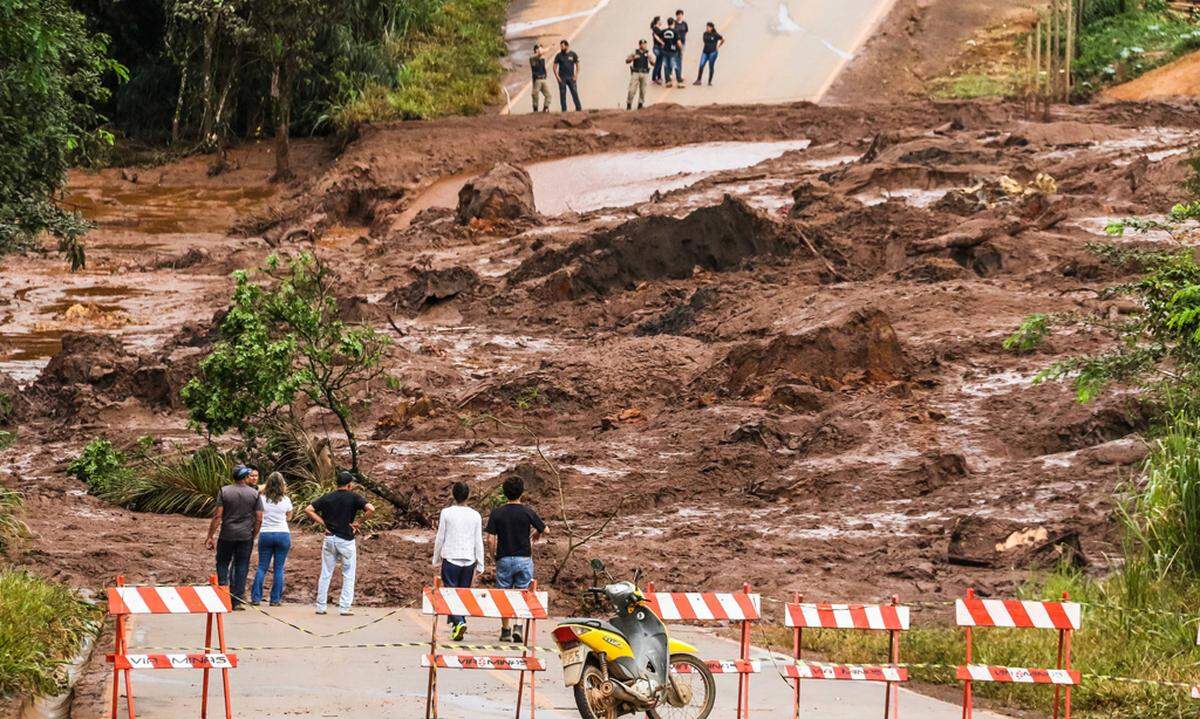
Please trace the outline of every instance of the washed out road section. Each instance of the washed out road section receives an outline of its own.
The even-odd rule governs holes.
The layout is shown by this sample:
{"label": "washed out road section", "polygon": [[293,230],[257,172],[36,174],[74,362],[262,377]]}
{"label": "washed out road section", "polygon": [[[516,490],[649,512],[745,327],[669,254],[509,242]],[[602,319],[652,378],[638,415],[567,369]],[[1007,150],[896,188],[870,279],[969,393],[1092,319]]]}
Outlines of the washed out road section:
{"label": "washed out road section", "polygon": [[[819,101],[846,62],[855,54],[890,7],[893,0],[844,0],[840,2],[808,2],[804,0],[690,0],[655,6],[631,0],[602,0],[591,5],[555,0],[536,0],[514,6],[507,35],[514,62],[522,67],[508,86],[510,112],[531,112],[527,64],[528,51],[536,39],[548,47],[548,60],[558,49],[559,39],[569,39],[581,60],[580,92],[585,109],[624,107],[630,72],[624,60],[642,38],[650,42],[649,21],[654,14],[662,15],[663,21],[678,8],[684,9],[690,30],[683,60],[684,89],[651,87],[647,103],[668,102],[689,105],[802,101]],[[705,22],[713,22],[727,41],[720,51],[714,85],[693,86],[699,62]],[[550,76],[555,110],[559,109],[557,88]]]}
{"label": "washed out road section", "polygon": [[[239,667],[231,671],[235,714],[268,719],[335,716],[345,719],[376,719],[381,716],[422,717],[427,674],[420,666],[421,648],[374,648],[306,649],[311,646],[427,641],[431,620],[414,609],[404,609],[394,616],[336,639],[315,639],[298,633],[254,610],[230,615],[225,624],[230,646],[277,646],[289,649],[238,651]],[[498,719],[513,716],[517,672],[464,670],[439,672],[441,716]],[[138,714],[145,719],[166,719],[198,713],[201,671],[162,671],[136,672],[134,682]],[[883,685],[869,682],[809,681],[802,687],[802,714],[827,719],[855,719],[882,713]],[[131,652],[138,653],[137,647],[193,647],[202,635],[202,618],[182,616],[141,617],[132,625]],[[556,652],[545,653],[549,669],[537,676],[538,715],[550,719],[578,719],[571,692],[564,686]],[[793,692],[769,661],[764,661],[763,672],[752,678],[752,717],[790,716]],[[293,605],[271,610],[285,619],[322,634],[368,623],[391,610],[380,608],[356,609],[356,617],[315,616],[310,607]],[[673,633],[699,647],[705,658],[730,659],[737,657],[737,644],[700,627],[673,627]],[[955,705],[905,691],[899,699],[904,713],[924,719],[955,719],[962,711]],[[713,717],[733,716],[736,706],[736,678],[717,676],[718,699]],[[475,620],[465,642],[494,642],[498,633],[497,621]],[[550,645],[553,620],[539,626],[539,645]],[[988,712],[976,712],[979,719],[1004,719]],[[219,679],[210,689],[213,698],[219,696]],[[768,657],[766,650],[755,649],[756,656]]]}

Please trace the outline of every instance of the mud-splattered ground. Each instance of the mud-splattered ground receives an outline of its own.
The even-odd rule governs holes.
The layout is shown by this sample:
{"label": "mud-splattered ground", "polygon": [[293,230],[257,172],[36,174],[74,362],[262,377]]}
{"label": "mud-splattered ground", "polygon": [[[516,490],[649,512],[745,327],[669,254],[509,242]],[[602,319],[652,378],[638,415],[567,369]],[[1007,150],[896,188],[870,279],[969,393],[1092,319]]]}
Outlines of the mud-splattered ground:
{"label": "mud-splattered ground", "polygon": [[[1026,356],[1003,352],[1000,341],[1030,312],[1071,309],[1126,312],[1089,291],[1117,279],[1084,249],[1102,238],[1106,218],[1163,211],[1186,173],[1177,160],[1200,136],[1196,107],[1120,104],[1059,110],[1052,124],[1025,123],[1013,105],[918,104],[890,108],[736,107],[593,114],[586,118],[486,118],[372,128],[341,150],[315,142],[301,146],[302,182],[281,188],[268,184],[270,154],[253,146],[234,152],[234,171],[210,178],[200,157],[161,168],[77,174],[70,197],[98,221],[86,273],[67,275],[57,257],[5,257],[0,275],[1,369],[21,382],[30,405],[14,446],[0,453],[0,478],[27,495],[34,538],[10,558],[78,586],[100,588],[119,573],[136,582],[193,582],[209,573],[202,520],[131,513],[99,502],[63,473],[65,463],[97,434],[125,442],[144,434],[195,445],[175,393],[212,339],[212,317],[227,302],[230,270],[255,264],[272,249],[317,251],[343,274],[347,316],[372,323],[394,339],[387,361],[393,387],[362,388],[366,469],[433,515],[452,480],[468,480],[482,498],[513,468],[530,479],[532,503],[547,517],[560,513],[554,484],[520,431],[462,421],[485,412],[531,425],[564,477],[568,515],[582,533],[619,503],[618,518],[568,565],[558,588],[564,610],[589,576],[585,559],[603,556],[621,574],[639,566],[662,587],[754,586],[768,595],[866,599],[897,593],[910,599],[1008,591],[1034,567],[1058,562],[1060,546],[1098,572],[1114,549],[1113,492],[1142,454],[1140,409],[1127,393],[1081,407],[1062,385],[1032,385],[1030,377],[1057,357],[1098,346],[1094,338],[1072,334]],[[539,207],[577,207],[570,199],[607,189],[602,208],[521,222],[462,225],[423,192],[444,177],[468,173],[502,159],[528,164],[552,159],[575,184],[544,183]],[[358,594],[364,603],[409,603],[430,573],[428,529],[401,525],[362,541]],[[704,152],[682,151],[628,184],[560,162],[565,156],[713,142],[790,141],[751,167],[703,164]],[[288,601],[308,601],[318,565],[319,537],[305,533],[289,561]],[[1058,184],[1017,197],[997,189],[1001,175],[1029,186],[1043,172]],[[544,572],[566,552],[561,523],[537,558]],[[1018,531],[1044,529],[1049,541],[995,550]],[[307,415],[314,431],[334,431],[328,419]]]}

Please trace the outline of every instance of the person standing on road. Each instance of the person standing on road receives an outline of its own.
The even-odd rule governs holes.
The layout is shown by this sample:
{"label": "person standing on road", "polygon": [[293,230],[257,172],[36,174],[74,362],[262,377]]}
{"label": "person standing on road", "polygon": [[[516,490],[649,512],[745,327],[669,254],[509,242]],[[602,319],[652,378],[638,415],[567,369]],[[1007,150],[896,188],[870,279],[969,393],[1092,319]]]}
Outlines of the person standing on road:
{"label": "person standing on road", "polygon": [[626,63],[630,65],[631,77],[628,89],[626,109],[630,110],[635,94],[638,94],[638,109],[643,109],[648,85],[650,58],[650,53],[647,47],[647,40],[639,40],[638,48],[626,58]]}
{"label": "person standing on road", "polygon": [[[532,557],[531,533],[535,540],[540,539],[547,531],[546,525],[534,510],[520,501],[524,491],[524,482],[520,477],[513,475],[504,480],[502,490],[507,502],[491,512],[484,531],[490,536],[489,542],[494,546],[496,586],[502,589],[528,589],[533,580],[534,568]],[[519,626],[510,629],[509,619],[502,619],[501,643],[522,643],[523,637]]]}
{"label": "person standing on road", "polygon": [[535,44],[530,59],[532,82],[531,93],[533,105],[533,112],[539,112],[539,92],[543,98],[540,112],[548,112],[551,101],[551,96],[548,85],[546,64],[543,47],[539,44]]}
{"label": "person standing on road", "polygon": [[689,28],[688,24],[684,18],[684,10],[678,9],[675,14],[675,28],[678,41],[678,48],[676,54],[675,67],[677,86],[684,87],[684,81],[682,71],[683,54],[685,49]]}
{"label": "person standing on road", "polygon": [[660,85],[662,80],[662,68],[664,63],[663,52],[663,30],[660,16],[654,16],[650,24],[652,47],[655,58],[653,72],[651,80],[653,84]]}
{"label": "person standing on road", "polygon": [[288,522],[292,519],[293,505],[287,494],[287,487],[283,477],[279,472],[272,472],[268,477],[262,493],[263,519],[258,542],[258,565],[251,592],[251,603],[259,606],[263,598],[264,584],[267,572],[274,568],[269,600],[270,606],[280,606],[285,584],[285,563],[291,547],[291,538]]}
{"label": "person standing on road", "polygon": [[[432,564],[436,567],[440,566],[441,578],[444,586],[454,588],[470,588],[475,574],[483,572],[485,564],[481,514],[466,505],[469,495],[469,486],[463,482],[456,482],[452,488],[453,505],[445,508],[440,513],[434,545]],[[465,618],[461,616],[449,616],[447,620],[451,627],[451,641],[461,641],[465,636],[467,627]]]}
{"label": "person standing on road", "polygon": [[337,489],[320,497],[305,508],[307,516],[326,531],[322,549],[322,567],[316,599],[316,614],[326,614],[329,587],[336,564],[340,559],[342,566],[342,584],[339,605],[339,615],[348,616],[353,614],[351,607],[353,601],[356,569],[356,547],[355,538],[360,526],[358,515],[362,511],[362,519],[369,518],[375,511],[374,506],[354,491],[353,474],[343,470],[338,473],[336,481]]}
{"label": "person standing on road", "polygon": [[668,18],[666,27],[662,33],[663,48],[662,52],[663,66],[663,78],[665,87],[672,87],[672,69],[678,56],[679,44],[674,18]]}
{"label": "person standing on road", "polygon": [[718,54],[725,41],[724,37],[716,31],[714,23],[708,21],[703,37],[703,44],[702,53],[695,85],[701,84],[706,63],[708,67],[708,86],[713,84],[713,75]]}
{"label": "person standing on road", "polygon": [[567,112],[567,99],[566,94],[569,89],[576,111],[582,111],[577,84],[580,72],[579,67],[580,63],[578,55],[569,48],[569,42],[565,39],[560,42],[560,51],[554,58],[554,72],[558,85],[561,110]]}
{"label": "person standing on road", "polygon": [[234,610],[244,610],[246,581],[255,538],[259,531],[263,520],[263,507],[259,493],[249,482],[256,473],[253,469],[240,465],[233,469],[233,484],[224,486],[218,492],[214,514],[209,526],[205,544],[208,549],[216,551],[216,571],[219,585],[228,586]]}

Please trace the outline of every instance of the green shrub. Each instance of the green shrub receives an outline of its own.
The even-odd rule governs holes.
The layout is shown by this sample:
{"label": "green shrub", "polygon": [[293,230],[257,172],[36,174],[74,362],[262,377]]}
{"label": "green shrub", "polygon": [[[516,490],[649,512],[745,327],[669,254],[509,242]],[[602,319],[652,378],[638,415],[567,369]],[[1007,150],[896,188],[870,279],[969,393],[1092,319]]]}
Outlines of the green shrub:
{"label": "green shrub", "polygon": [[28,535],[28,527],[16,516],[23,504],[21,495],[15,491],[0,486],[0,551],[4,550],[16,540]]}
{"label": "green shrub", "polygon": [[59,670],[62,665],[74,658],[86,636],[96,634],[102,617],[99,609],[81,600],[67,588],[16,570],[0,570],[0,698],[23,693],[49,694],[61,691],[64,678]]}
{"label": "green shrub", "polygon": [[1075,61],[1073,70],[1078,88],[1084,92],[1093,92],[1106,85],[1130,79],[1168,62],[1200,44],[1200,26],[1175,14],[1156,9],[1143,9],[1119,14],[1104,18],[1084,27],[1078,41],[1078,57]]}
{"label": "green shrub", "polygon": [[87,445],[80,456],[69,465],[67,471],[87,485],[90,493],[104,500],[134,510],[161,513],[177,513],[193,516],[210,516],[215,505],[215,498],[221,487],[229,483],[235,461],[232,456],[208,445],[192,453],[177,449],[170,455],[156,455],[149,452],[148,440],[142,440],[133,455],[114,447],[108,440],[96,439]]}
{"label": "green shrub", "polygon": [[1182,413],[1173,419],[1163,434],[1154,441],[1141,481],[1131,487],[1130,496],[1122,515],[1136,558],[1154,572],[1157,580],[1174,576],[1200,577],[1200,420]]}
{"label": "green shrub", "polygon": [[86,445],[81,455],[68,465],[67,473],[86,484],[90,493],[105,498],[110,492],[129,485],[134,479],[134,473],[127,465],[127,458],[124,452],[115,448],[110,441],[98,438],[93,440]]}

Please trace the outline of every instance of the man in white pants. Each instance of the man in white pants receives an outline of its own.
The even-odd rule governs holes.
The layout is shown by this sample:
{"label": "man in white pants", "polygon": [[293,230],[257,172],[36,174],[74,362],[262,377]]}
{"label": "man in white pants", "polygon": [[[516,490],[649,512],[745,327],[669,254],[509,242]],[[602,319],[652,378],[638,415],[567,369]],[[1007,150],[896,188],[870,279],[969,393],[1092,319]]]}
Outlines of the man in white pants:
{"label": "man in white pants", "polygon": [[342,585],[339,603],[339,614],[343,616],[353,615],[351,608],[354,593],[356,562],[356,551],[355,536],[359,526],[358,513],[363,512],[362,519],[370,517],[375,511],[374,506],[354,491],[353,476],[350,472],[340,471],[336,479],[337,489],[320,497],[306,507],[306,514],[316,523],[326,530],[322,551],[322,568],[316,600],[316,614],[326,614],[329,587],[337,560],[342,562]]}

